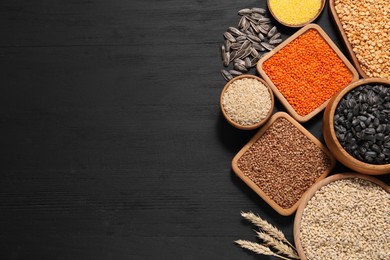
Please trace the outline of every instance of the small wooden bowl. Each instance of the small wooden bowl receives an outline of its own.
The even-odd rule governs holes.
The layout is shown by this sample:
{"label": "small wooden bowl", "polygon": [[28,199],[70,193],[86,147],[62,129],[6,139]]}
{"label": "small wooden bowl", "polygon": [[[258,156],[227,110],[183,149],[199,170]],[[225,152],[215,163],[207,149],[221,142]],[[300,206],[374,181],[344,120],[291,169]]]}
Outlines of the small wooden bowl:
{"label": "small wooden bowl", "polygon": [[390,164],[379,165],[366,163],[359,160],[350,155],[341,145],[336,136],[334,128],[334,114],[337,107],[340,101],[344,96],[346,94],[353,89],[362,85],[371,84],[376,83],[385,85],[390,86],[390,81],[388,80],[377,78],[370,78],[368,79],[362,79],[354,82],[342,89],[332,97],[325,110],[323,118],[323,133],[325,141],[329,149],[336,158],[336,159],[349,168],[360,173],[375,175],[387,174],[390,173]]}
{"label": "small wooden bowl", "polygon": [[267,203],[276,211],[283,216],[287,216],[291,215],[295,212],[302,200],[304,193],[300,199],[291,207],[286,209],[279,205],[273,200],[254,182],[242,172],[238,166],[238,161],[245,152],[260,138],[275,121],[279,118],[285,118],[295,126],[300,132],[306,136],[326,154],[330,160],[330,164],[329,168],[325,170],[315,182],[316,183],[326,177],[334,167],[336,163],[335,159],[325,146],[317,139],[312,134],[285,112],[276,112],[271,118],[255,135],[236,155],[232,161],[232,166],[233,170],[239,178],[243,181],[255,192]]}
{"label": "small wooden bowl", "polygon": [[[390,187],[383,182],[371,176],[361,174],[353,173],[339,173],[341,174],[336,174],[328,177],[313,185],[306,193],[303,197],[301,202],[298,208],[295,216],[294,225],[294,240],[297,251],[299,256],[301,260],[307,260],[300,239],[300,231],[301,223],[303,212],[307,205],[310,200],[319,189],[326,185],[330,183],[341,179],[354,178],[358,178],[370,181],[378,185],[383,188],[386,192],[390,193]],[[320,210],[322,209],[317,209]]]}
{"label": "small wooden bowl", "polygon": [[369,78],[369,76],[363,71],[357,58],[353,50],[351,43],[350,43],[346,34],[342,26],[340,19],[339,19],[335,8],[335,4],[334,0],[329,0],[329,4],[330,12],[332,18],[335,23],[340,36],[341,36],[342,40],[342,41],[347,49],[349,56],[352,60],[352,62],[362,78]]}
{"label": "small wooden bowl", "polygon": [[[222,113],[227,121],[233,126],[239,129],[244,130],[252,130],[257,128],[261,126],[265,123],[266,123],[272,114],[274,107],[274,96],[272,91],[268,84],[265,81],[258,77],[250,74],[244,74],[246,75],[241,75],[234,78],[227,82],[222,91],[220,97],[220,106]],[[241,125],[232,120],[227,114],[225,110],[222,102],[225,91],[227,90],[231,83],[235,81],[244,78],[250,78],[255,79],[259,81],[266,86],[269,92],[271,100],[271,106],[269,111],[265,118],[255,124],[251,125]]]}
{"label": "small wooden bowl", "polygon": [[321,13],[323,9],[325,4],[325,0],[321,0],[321,4],[320,8],[315,16],[309,20],[303,23],[294,25],[295,24],[291,24],[281,21],[274,13],[274,12],[271,7],[270,2],[273,0],[267,0],[267,4],[269,11],[276,21],[277,21],[281,24],[288,27],[292,27],[296,28],[305,26],[313,22]]}
{"label": "small wooden bowl", "polygon": [[350,72],[352,76],[351,82],[358,80],[359,76],[356,70],[344,55],[338,48],[324,31],[321,27],[315,24],[309,24],[299,30],[275,48],[265,55],[260,59],[256,66],[257,70],[261,76],[268,84],[271,88],[276,96],[293,118],[302,123],[306,122],[322,111],[326,106],[329,102],[330,98],[321,105],[306,115],[302,116],[298,114],[272,81],[263,69],[263,63],[269,59],[279,51],[290,43],[309,30],[314,29],[321,35],[324,40],[336,54],[343,62]]}

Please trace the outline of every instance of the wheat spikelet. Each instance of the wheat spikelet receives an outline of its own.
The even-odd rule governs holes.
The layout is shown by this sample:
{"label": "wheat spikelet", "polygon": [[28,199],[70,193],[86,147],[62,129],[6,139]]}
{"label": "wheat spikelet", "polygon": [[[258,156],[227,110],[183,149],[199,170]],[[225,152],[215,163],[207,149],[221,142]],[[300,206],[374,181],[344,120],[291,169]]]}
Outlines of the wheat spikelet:
{"label": "wheat spikelet", "polygon": [[291,259],[289,259],[277,254],[270,250],[269,248],[259,244],[250,241],[244,240],[236,240],[235,243],[236,243],[241,247],[249,250],[257,254],[268,255],[274,256],[282,259],[289,260]]}
{"label": "wheat spikelet", "polygon": [[291,246],[291,247],[295,249],[295,247],[289,243],[289,242],[286,238],[283,233],[271,224],[264,220],[260,217],[251,212],[241,212],[241,216],[243,217],[261,229],[274,238],[284,242]]}
{"label": "wheat spikelet", "polygon": [[293,259],[300,259],[295,250],[288,245],[277,239],[276,239],[269,235],[263,232],[256,232],[258,237],[262,240],[263,240],[266,246],[270,246],[277,250],[278,252],[279,253],[288,256]]}

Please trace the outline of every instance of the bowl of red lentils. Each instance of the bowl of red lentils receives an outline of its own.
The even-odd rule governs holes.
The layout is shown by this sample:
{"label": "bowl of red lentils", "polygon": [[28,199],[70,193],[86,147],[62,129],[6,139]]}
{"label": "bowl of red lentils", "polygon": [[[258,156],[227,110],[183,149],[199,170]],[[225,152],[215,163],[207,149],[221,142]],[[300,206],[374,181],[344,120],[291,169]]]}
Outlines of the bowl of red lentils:
{"label": "bowl of red lentils", "polygon": [[388,231],[390,227],[390,187],[383,182],[372,176],[350,172],[333,175],[322,180],[309,189],[298,208],[294,223],[294,239],[297,251],[301,260],[320,259],[390,259],[390,253],[389,249],[390,237]]}
{"label": "bowl of red lentils", "polygon": [[356,81],[339,91],[330,101],[325,110],[323,118],[323,133],[326,144],[336,159],[349,168],[355,171],[366,174],[375,175],[386,174],[390,173],[390,81],[379,78],[371,78]]}
{"label": "bowl of red lentils", "polygon": [[226,84],[223,89],[220,96],[220,107],[223,115],[230,124],[235,127],[242,130],[251,130],[262,126],[271,116],[274,106],[274,98],[272,90],[265,81],[258,77],[253,75],[248,74],[235,77]]}
{"label": "bowl of red lentils", "polygon": [[302,123],[308,121],[324,109],[332,96],[338,91],[359,78],[359,75],[354,67],[337,47],[321,27],[315,24],[309,24],[302,28],[270,52],[262,57],[257,64],[257,69],[262,78],[269,84],[275,95],[293,118]]}
{"label": "bowl of red lentils", "polygon": [[291,27],[302,27],[314,21],[321,13],[323,9],[325,4],[325,0],[268,0],[267,2],[269,10],[273,17],[280,23],[286,26]]}
{"label": "bowl of red lentils", "polygon": [[291,215],[295,212],[299,205],[305,192],[313,185],[320,180],[326,177],[334,167],[336,162],[334,158],[327,148],[307,130],[300,124],[285,112],[277,112],[270,119],[240,151],[236,155],[232,161],[232,167],[237,176],[243,181],[269,205],[280,214],[286,216]]}

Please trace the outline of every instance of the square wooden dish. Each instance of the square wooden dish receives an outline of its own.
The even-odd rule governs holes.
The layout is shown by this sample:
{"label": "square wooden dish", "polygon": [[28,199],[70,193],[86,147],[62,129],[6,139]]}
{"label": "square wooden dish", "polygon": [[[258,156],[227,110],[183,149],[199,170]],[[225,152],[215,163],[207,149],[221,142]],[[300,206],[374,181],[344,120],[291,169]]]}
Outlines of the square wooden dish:
{"label": "square wooden dish", "polygon": [[[267,203],[281,215],[288,216],[294,213],[297,209],[306,191],[313,185],[327,176],[334,167],[336,163],[336,161],[332,155],[324,145],[307,130],[289,115],[284,112],[277,112],[270,119],[240,151],[235,156],[232,161],[232,167],[237,176],[243,181]],[[303,136],[307,137],[306,143],[313,143],[314,147],[318,147],[321,152],[329,159],[327,165],[323,165],[325,170],[317,173],[321,175],[314,180],[309,178],[311,172],[305,174],[301,172],[293,179],[288,179],[284,177],[285,172],[275,173],[275,175],[270,176],[270,182],[277,182],[281,180],[286,180],[283,187],[287,188],[290,192],[281,196],[290,201],[291,192],[296,192],[295,185],[302,185],[302,182],[306,182],[307,190],[306,188],[296,195],[294,200],[291,200],[292,206],[288,208],[283,207],[276,202],[259,186],[266,185],[267,185],[267,181],[261,182],[261,185],[256,184],[254,180],[256,177],[249,178],[250,172],[241,168],[239,161],[241,157],[245,156],[246,152],[259,140],[274,123],[276,121],[281,118],[285,119],[297,129],[296,133],[303,134]],[[282,156],[274,157],[269,161],[265,162],[273,164],[277,168],[283,168],[278,161],[288,162],[288,158]],[[290,151],[299,153],[303,146],[295,147]],[[316,161],[312,165],[319,167],[320,161]],[[257,167],[263,168],[264,164],[257,163]],[[294,163],[298,169],[301,165],[298,163]],[[304,160],[308,160],[312,158],[305,157]],[[252,155],[252,151],[249,151],[248,155]],[[299,181],[295,183],[294,179],[298,179]],[[255,156],[261,157],[261,154]],[[289,132],[292,128],[288,128]]]}
{"label": "square wooden dish", "polygon": [[352,77],[350,82],[355,81],[359,79],[359,74],[353,66],[338,48],[321,27],[315,24],[309,24],[299,30],[294,34],[287,39],[282,43],[261,58],[257,64],[257,70],[263,79],[266,81],[273,91],[275,95],[293,118],[302,123],[306,122],[312,118],[324,109],[329,101],[331,97],[319,106],[307,114],[303,116],[299,114],[292,106],[274,83],[263,69],[263,63],[270,59],[278,52],[286,46],[305,33],[310,30],[314,30],[318,32],[327,45],[332,49],[339,59],[343,62],[347,69],[350,73]]}

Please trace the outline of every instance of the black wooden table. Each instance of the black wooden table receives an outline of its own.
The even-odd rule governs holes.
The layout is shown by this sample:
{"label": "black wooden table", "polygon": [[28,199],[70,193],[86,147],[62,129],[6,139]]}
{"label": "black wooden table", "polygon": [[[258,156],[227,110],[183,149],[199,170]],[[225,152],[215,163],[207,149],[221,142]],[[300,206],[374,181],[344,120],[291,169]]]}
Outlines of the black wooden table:
{"label": "black wooden table", "polygon": [[[272,257],[257,256],[239,248],[232,242],[237,239],[256,240],[253,227],[240,218],[240,211],[253,211],[281,229],[292,242],[293,217],[281,217],[240,180],[231,170],[231,159],[256,132],[237,130],[224,121],[219,109],[219,95],[225,83],[220,73],[222,66],[219,48],[223,40],[222,34],[230,26],[235,26],[239,21],[238,10],[247,7],[266,7],[266,1],[216,1],[148,0],[138,1],[116,0],[63,0],[19,1],[3,0],[0,4],[0,61],[1,67],[0,122],[1,132],[0,197],[0,259],[268,259]],[[327,5],[316,23],[320,24],[340,48],[344,49],[332,24]],[[303,125],[322,141],[321,114]],[[297,31],[278,26],[284,38]],[[334,172],[349,170],[338,165]],[[284,109],[278,102],[275,111]]]}

